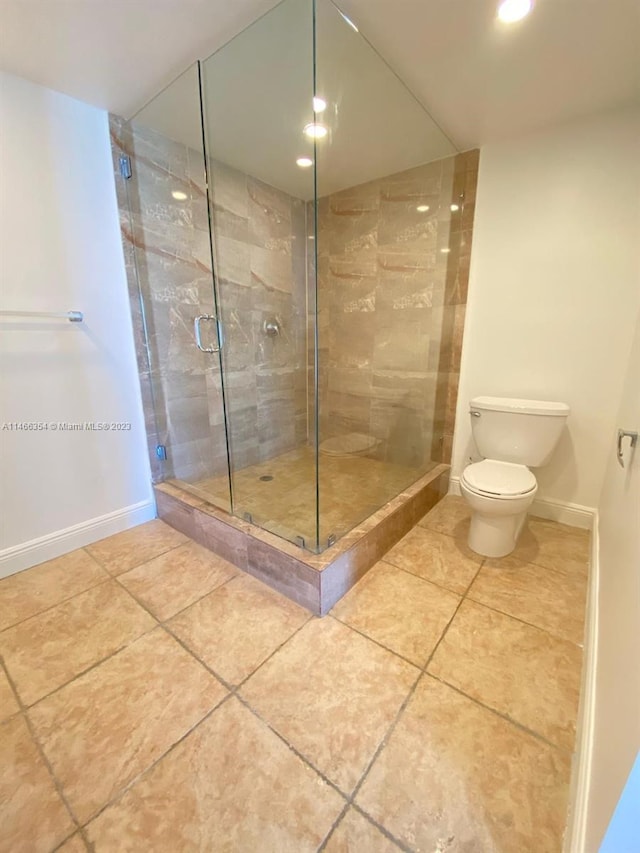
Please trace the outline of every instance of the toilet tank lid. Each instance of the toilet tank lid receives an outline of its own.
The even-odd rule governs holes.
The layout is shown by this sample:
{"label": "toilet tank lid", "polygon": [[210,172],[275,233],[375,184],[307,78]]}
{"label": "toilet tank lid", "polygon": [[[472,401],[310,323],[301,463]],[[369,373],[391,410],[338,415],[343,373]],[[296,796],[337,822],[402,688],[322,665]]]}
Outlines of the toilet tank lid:
{"label": "toilet tank lid", "polygon": [[567,417],[570,412],[570,408],[566,403],[501,397],[483,396],[477,396],[470,401],[471,409],[519,413],[526,414]]}

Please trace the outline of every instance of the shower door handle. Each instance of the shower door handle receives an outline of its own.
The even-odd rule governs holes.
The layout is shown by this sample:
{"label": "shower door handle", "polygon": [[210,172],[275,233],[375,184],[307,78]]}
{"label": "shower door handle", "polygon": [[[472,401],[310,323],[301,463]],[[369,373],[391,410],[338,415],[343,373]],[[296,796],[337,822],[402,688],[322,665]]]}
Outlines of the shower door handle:
{"label": "shower door handle", "polygon": [[201,321],[216,321],[216,335],[219,341],[218,332],[218,324],[217,317],[214,315],[204,314],[196,316],[194,323],[194,331],[196,344],[201,351],[205,353],[218,353],[220,350],[220,344],[212,345],[207,347],[203,346],[201,338]]}

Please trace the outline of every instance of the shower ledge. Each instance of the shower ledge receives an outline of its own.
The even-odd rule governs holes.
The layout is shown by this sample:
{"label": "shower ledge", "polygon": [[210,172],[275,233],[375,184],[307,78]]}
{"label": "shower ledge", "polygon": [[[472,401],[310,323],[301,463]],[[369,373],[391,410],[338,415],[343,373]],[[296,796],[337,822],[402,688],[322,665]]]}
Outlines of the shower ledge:
{"label": "shower ledge", "polygon": [[241,520],[171,484],[163,483],[154,486],[159,518],[251,575],[318,615],[325,615],[341,597],[448,492],[450,465],[439,464],[320,554],[315,555],[248,522]]}

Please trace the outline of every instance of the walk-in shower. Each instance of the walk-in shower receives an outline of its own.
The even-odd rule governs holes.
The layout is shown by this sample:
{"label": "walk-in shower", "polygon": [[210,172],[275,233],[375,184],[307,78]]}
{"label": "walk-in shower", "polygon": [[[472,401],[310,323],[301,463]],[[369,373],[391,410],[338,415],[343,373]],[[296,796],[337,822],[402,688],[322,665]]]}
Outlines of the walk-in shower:
{"label": "walk-in shower", "polygon": [[435,466],[450,459],[477,165],[474,154],[460,155],[439,127],[350,21],[328,0],[285,0],[216,53],[186,71],[128,122],[112,118],[113,147],[121,164],[120,193],[124,244],[134,308],[134,324],[154,477],[314,553],[322,552]]}

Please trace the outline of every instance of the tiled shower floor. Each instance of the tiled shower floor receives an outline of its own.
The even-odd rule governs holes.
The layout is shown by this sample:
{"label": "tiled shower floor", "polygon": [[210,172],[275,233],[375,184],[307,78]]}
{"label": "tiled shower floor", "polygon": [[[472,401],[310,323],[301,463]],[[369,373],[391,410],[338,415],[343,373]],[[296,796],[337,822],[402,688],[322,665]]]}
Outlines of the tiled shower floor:
{"label": "tiled shower floor", "polygon": [[481,560],[463,544],[468,520],[462,499],[449,497],[439,504],[342,599],[327,618],[318,619],[157,520],[0,581],[0,709],[0,851],[77,851],[93,843],[95,851],[247,851],[265,853],[313,851],[508,851],[544,853],[561,850],[578,699],[587,572],[588,533],[532,518],[515,554],[502,560]]}
{"label": "tiled shower floor", "polygon": [[[307,541],[315,540],[316,512],[315,451],[310,447],[305,446],[235,472],[233,478],[236,514],[250,513],[255,523],[293,542],[300,535]],[[437,464],[433,462],[419,470],[366,457],[353,456],[333,457],[321,454],[319,464],[319,497],[321,514],[320,535],[323,545],[332,533],[338,539]],[[219,476],[198,481],[191,486],[179,480],[172,481],[229,512],[229,485],[227,476]],[[265,476],[273,478],[267,481],[259,479]]]}

